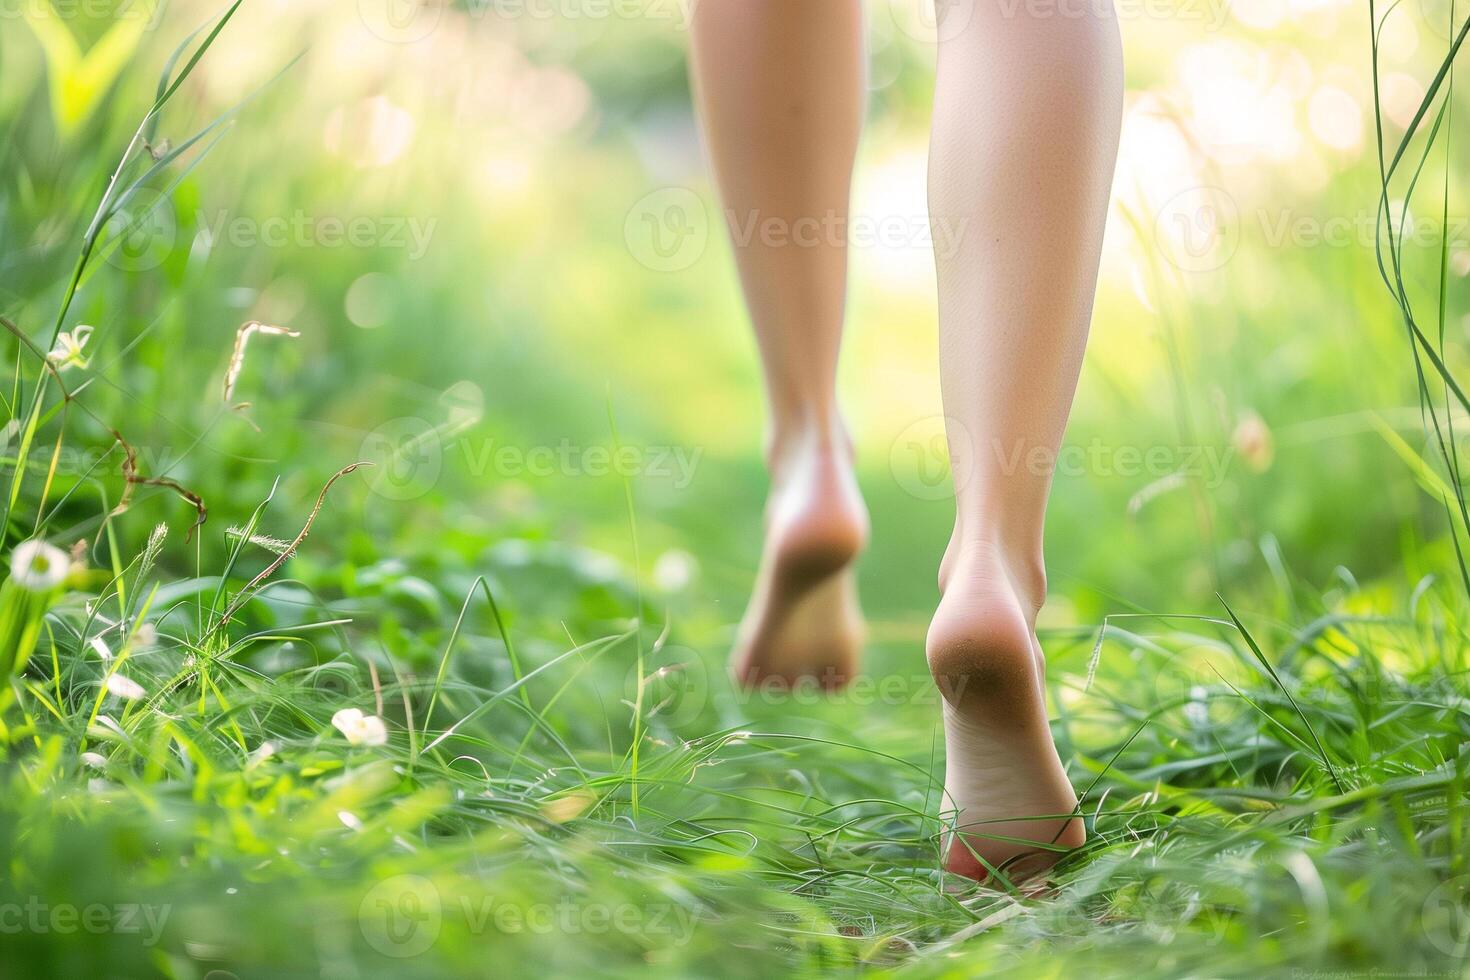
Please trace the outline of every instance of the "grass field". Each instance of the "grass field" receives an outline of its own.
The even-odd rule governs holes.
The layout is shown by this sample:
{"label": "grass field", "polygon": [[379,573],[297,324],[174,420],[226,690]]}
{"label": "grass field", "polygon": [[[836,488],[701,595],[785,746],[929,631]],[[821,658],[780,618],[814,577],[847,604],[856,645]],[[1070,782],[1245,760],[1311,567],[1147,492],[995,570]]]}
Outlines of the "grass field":
{"label": "grass field", "polygon": [[679,5],[651,0],[615,15],[575,2],[558,19],[481,2],[388,20],[373,4],[34,4],[5,11],[0,43],[0,308],[4,318],[4,576],[0,592],[0,975],[211,977],[892,973],[910,976],[1462,976],[1470,972],[1469,527],[1462,480],[1469,262],[1461,91],[1452,74],[1468,11],[1437,3],[1167,4],[1125,13],[1130,100],[1094,334],[1047,529],[1052,597],[1042,621],[1054,731],[1090,833],[1042,885],[978,884],[943,874],[940,704],[920,652],[951,512],[940,433],[922,171],[933,46],[906,0],[871,3],[873,93],[854,210],[883,235],[854,251],[852,322],[843,375],[876,536],[859,572],[872,635],[863,676],[841,694],[733,690],[722,666],[758,554],[762,477],[755,361],[688,112]]}

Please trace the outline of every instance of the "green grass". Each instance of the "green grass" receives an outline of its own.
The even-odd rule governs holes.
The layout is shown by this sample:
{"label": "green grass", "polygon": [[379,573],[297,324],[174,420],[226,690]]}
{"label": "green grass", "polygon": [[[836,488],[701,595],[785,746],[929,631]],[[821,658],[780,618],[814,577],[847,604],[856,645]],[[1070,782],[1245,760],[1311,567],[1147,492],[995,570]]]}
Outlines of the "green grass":
{"label": "green grass", "polygon": [[[1227,624],[1198,621],[1186,632],[1149,619],[1110,625],[1092,686],[1084,684],[1092,637],[1048,636],[1058,705],[1055,732],[1084,798],[1090,844],[1065,858],[1044,894],[978,888],[940,873],[935,693],[917,678],[910,643],[876,650],[871,689],[836,699],[740,698],[725,685],[717,662],[718,636],[693,608],[670,627],[643,627],[644,684],[638,684],[633,583],[621,569],[588,582],[586,564],[550,545],[503,539],[479,560],[447,559],[427,587],[390,558],[362,565],[342,588],[343,567],[263,591],[224,644],[210,645],[212,578],[167,585],[123,575],[123,595],[143,595],[158,637],[151,645],[121,642],[111,592],[90,613],[79,597],[63,601],[51,615],[60,673],[28,680],[12,708],[0,830],[10,845],[0,908],[30,901],[121,909],[139,903],[167,913],[160,935],[23,932],[7,938],[14,962],[52,973],[105,961],[122,972],[277,974],[494,972],[531,961],[558,970],[742,974],[882,965],[919,974],[999,968],[1053,976],[1084,970],[1225,976],[1289,969],[1459,970],[1468,949],[1456,914],[1467,880],[1464,661],[1459,610],[1424,595],[1412,617],[1356,613],[1347,594],[1302,627],[1259,621],[1262,662]],[[387,745],[352,748],[329,719],[351,705],[387,719]],[[559,581],[542,617],[517,615],[516,583],[529,564]],[[151,692],[146,700],[99,699],[99,683],[114,668]],[[503,636],[480,590],[465,586],[484,567],[510,624]],[[388,656],[399,616],[420,622],[409,654]],[[111,667],[83,639],[101,634],[116,651]],[[453,588],[468,596],[461,629],[454,631]],[[524,672],[519,680],[504,637],[512,638]],[[312,598],[337,583],[339,600]]]}
{"label": "green grass", "polygon": [[[1125,326],[1105,285],[1097,339],[1070,440],[1232,450],[1232,421],[1246,406],[1273,420],[1277,459],[1234,466],[1216,483],[1063,473],[1049,528],[1054,596],[1043,626],[1054,732],[1090,834],[1040,888],[945,876],[939,699],[919,653],[950,502],[917,498],[894,446],[861,452],[877,537],[861,575],[874,638],[855,688],[837,696],[735,692],[722,669],[758,539],[760,479],[754,432],[728,437],[728,407],[752,396],[748,351],[722,347],[743,325],[717,260],[674,278],[622,276],[624,207],[643,194],[624,134],[582,136],[552,166],[564,189],[499,237],[452,223],[470,208],[437,185],[349,181],[322,154],[303,74],[337,65],[294,46],[300,25],[241,33],[239,4],[148,36],[112,77],[48,91],[67,59],[16,29],[0,37],[0,117],[14,137],[0,153],[0,309],[6,319],[5,570],[23,540],[79,547],[65,579],[35,590],[14,574],[0,585],[0,842],[0,975],[236,976],[755,975],[880,971],[917,976],[1465,975],[1470,959],[1466,535],[1459,463],[1462,280],[1450,275],[1451,246],[1379,241],[1383,283],[1371,279],[1373,256],[1242,244],[1235,296],[1207,303],[1156,254],[1145,273],[1167,355],[1149,369],[1108,333]],[[195,234],[211,207],[286,213],[301,200],[384,215],[415,199],[446,214],[448,243],[413,265],[382,250],[203,248]],[[1326,209],[1440,193],[1444,216],[1458,198],[1449,47],[1414,126],[1378,137],[1385,168],[1365,158],[1320,193]],[[679,85],[676,71],[624,69],[678,63],[654,31],[619,23],[608,29],[635,54],[557,50],[531,27],[515,39],[553,68],[573,65],[611,91],[607,114],[634,118]],[[687,487],[654,474],[529,473],[477,465],[490,440],[514,447],[692,447],[702,454]],[[923,97],[915,53],[890,39],[874,57],[903,78],[875,97],[882,121],[901,129]],[[366,271],[391,277],[387,326],[342,327],[344,299]],[[256,337],[226,405],[236,325],[286,307],[301,337]],[[713,365],[656,373],[696,317]],[[42,354],[80,323],[97,325],[81,365],[43,367]],[[352,744],[333,719],[349,708],[384,719],[383,744]],[[252,41],[282,55],[256,71],[199,76]],[[173,234],[136,252],[122,234],[162,218]],[[1346,308],[1364,320],[1344,353]],[[861,294],[857,311],[889,309],[877,292]]]}

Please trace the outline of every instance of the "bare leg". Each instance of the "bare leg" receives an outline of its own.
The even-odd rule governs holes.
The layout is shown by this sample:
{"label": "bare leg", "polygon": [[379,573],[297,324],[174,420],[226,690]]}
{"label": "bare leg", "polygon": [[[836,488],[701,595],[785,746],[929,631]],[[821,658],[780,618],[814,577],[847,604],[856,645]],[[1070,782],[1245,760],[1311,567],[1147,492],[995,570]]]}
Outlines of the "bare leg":
{"label": "bare leg", "polygon": [[767,445],[773,487],[767,502],[765,545],[756,584],[732,657],[732,671],[743,683],[792,683],[805,676],[836,687],[850,678],[862,642],[862,626],[850,564],[866,542],[867,516],[853,476],[851,448],[836,405],[835,380],[846,292],[846,227],[851,173],[865,102],[861,0],[700,0],[693,21],[693,67],[696,96],[762,358],[771,422]]}
{"label": "bare leg", "polygon": [[949,844],[948,865],[953,871],[984,878],[984,861],[1013,873],[1037,870],[1055,859],[1030,844],[1076,846],[1084,839],[1080,820],[1066,818],[1077,802],[1051,740],[1044,699],[1042,653],[1033,628],[1046,591],[1041,535],[1052,470],[1077,382],[1089,325],[1121,115],[1122,55],[1115,19],[1107,5],[1050,5],[1041,13],[993,0],[958,0],[943,12],[929,175],[931,217],[961,231],[957,247],[937,256],[942,384],[957,491],[957,523],[939,575],[943,595],[926,642],[929,662],[945,698],[946,789],[962,832]]}

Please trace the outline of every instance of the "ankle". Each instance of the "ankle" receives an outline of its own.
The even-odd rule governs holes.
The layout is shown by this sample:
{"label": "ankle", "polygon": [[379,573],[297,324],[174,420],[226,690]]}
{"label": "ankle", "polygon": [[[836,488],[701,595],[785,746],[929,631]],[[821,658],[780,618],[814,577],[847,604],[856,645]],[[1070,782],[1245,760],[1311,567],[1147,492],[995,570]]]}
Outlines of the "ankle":
{"label": "ankle", "polygon": [[941,566],[940,591],[945,595],[953,588],[963,588],[966,580],[979,580],[992,589],[1005,585],[1014,597],[1028,622],[1033,624],[1047,597],[1047,576],[1040,546],[1011,547],[992,541],[970,541],[962,539],[957,534],[948,547]]}
{"label": "ankle", "polygon": [[792,420],[779,420],[771,426],[766,441],[766,458],[768,466],[773,475],[778,475],[794,463],[827,457],[849,463],[853,455],[852,442],[844,423],[834,408],[829,411]]}

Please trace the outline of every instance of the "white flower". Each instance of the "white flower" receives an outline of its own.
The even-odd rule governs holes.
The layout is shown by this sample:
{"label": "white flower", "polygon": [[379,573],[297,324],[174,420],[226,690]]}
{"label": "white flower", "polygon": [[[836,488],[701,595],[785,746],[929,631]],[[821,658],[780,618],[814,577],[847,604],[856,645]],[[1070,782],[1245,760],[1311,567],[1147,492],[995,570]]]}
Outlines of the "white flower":
{"label": "white flower", "polygon": [[63,332],[58,336],[55,348],[47,354],[47,359],[59,369],[74,367],[86,368],[89,362],[83,355],[84,349],[94,329],[91,325],[79,324],[73,331]]}
{"label": "white flower", "polygon": [[106,680],[106,687],[109,693],[118,697],[128,700],[140,700],[146,696],[145,690],[136,682],[120,674],[115,673],[108,676]]}
{"label": "white flower", "polygon": [[344,708],[335,713],[331,719],[332,725],[340,731],[352,745],[378,746],[387,742],[387,731],[383,719],[375,715],[367,715],[358,708]]}
{"label": "white flower", "polygon": [[112,660],[113,654],[102,636],[99,635],[92,638],[89,644],[100,659],[105,662]]}
{"label": "white flower", "polygon": [[14,548],[11,558],[11,579],[25,589],[38,592],[48,591],[60,585],[67,577],[70,567],[70,560],[63,550],[38,539],[32,539],[20,543]]}
{"label": "white flower", "polygon": [[80,759],[83,763],[96,769],[103,770],[107,768],[107,761],[105,757],[97,753],[91,752],[85,752],[80,754]]}
{"label": "white flower", "polygon": [[661,592],[670,593],[680,592],[689,586],[697,574],[698,566],[696,559],[689,552],[678,549],[672,549],[659,556],[652,569],[652,576],[654,584]]}

